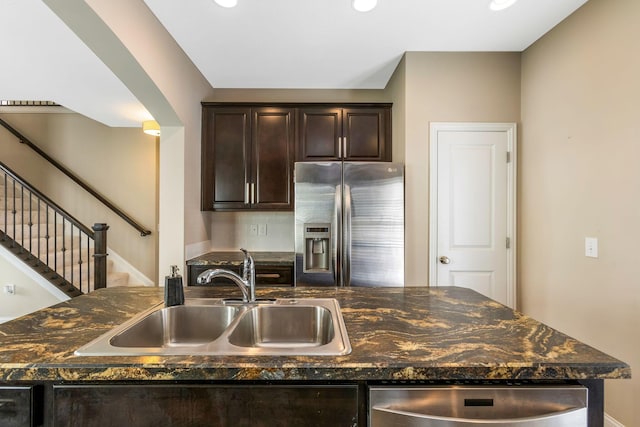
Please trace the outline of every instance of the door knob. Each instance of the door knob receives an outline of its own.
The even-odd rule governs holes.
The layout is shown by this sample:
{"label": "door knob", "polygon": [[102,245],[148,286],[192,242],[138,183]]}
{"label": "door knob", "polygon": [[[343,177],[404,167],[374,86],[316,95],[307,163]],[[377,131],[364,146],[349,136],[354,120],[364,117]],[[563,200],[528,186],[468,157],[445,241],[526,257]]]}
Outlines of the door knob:
{"label": "door knob", "polygon": [[440,263],[443,264],[448,264],[450,263],[450,259],[446,256],[441,256],[439,259]]}

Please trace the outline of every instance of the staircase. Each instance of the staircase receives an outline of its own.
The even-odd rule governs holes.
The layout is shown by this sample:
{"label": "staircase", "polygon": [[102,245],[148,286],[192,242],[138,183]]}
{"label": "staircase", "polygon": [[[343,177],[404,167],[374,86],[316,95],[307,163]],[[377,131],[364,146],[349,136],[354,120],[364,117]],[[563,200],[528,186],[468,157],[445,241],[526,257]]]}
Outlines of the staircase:
{"label": "staircase", "polygon": [[[36,190],[0,162],[0,243],[16,256],[72,298],[104,286],[105,279],[101,276],[106,275],[106,287],[125,286],[129,284],[129,273],[113,271],[113,263],[106,255],[106,244],[102,245],[101,238],[106,243],[106,224],[97,224],[91,229],[85,226]],[[107,268],[98,266],[98,275],[94,269],[102,262]],[[100,248],[96,254],[96,247]]]}

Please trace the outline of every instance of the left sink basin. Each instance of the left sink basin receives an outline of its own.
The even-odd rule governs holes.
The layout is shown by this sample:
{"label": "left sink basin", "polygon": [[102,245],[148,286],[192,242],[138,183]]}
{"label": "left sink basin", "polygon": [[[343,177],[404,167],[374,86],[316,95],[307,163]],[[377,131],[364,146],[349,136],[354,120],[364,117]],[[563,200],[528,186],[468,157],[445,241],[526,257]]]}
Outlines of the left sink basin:
{"label": "left sink basin", "polygon": [[237,315],[238,308],[227,306],[187,306],[183,305],[163,308],[148,315],[130,327],[114,335],[110,340],[111,345],[117,347],[160,347],[183,346],[195,346],[205,344],[214,341],[222,334]]}
{"label": "left sink basin", "polygon": [[225,305],[221,299],[191,299],[188,305],[165,307],[161,304],[151,308],[106,333],[75,351],[76,356],[130,355],[156,355],[187,354],[199,347],[205,346],[219,338],[239,314],[239,306]]}

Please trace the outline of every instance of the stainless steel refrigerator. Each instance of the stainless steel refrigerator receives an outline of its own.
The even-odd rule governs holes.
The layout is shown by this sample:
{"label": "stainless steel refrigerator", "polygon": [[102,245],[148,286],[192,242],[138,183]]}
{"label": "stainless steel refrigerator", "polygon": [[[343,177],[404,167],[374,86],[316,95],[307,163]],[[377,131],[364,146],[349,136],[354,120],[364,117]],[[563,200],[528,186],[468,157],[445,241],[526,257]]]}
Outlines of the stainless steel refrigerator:
{"label": "stainless steel refrigerator", "polygon": [[295,166],[295,286],[314,285],[343,286],[404,286],[404,166],[400,163],[376,162],[297,162]]}

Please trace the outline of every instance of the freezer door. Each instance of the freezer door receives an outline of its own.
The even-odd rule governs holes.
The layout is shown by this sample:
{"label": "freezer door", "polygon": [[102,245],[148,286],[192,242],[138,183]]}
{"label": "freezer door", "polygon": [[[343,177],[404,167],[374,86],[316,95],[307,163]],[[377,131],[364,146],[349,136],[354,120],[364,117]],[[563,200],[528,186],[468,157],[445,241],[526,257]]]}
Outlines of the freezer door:
{"label": "freezer door", "polygon": [[372,162],[344,162],[344,195],[344,237],[343,242],[345,286],[404,286],[404,166],[400,163]]}
{"label": "freezer door", "polygon": [[[295,286],[310,286],[320,285],[335,286],[341,283],[340,255],[338,249],[342,245],[341,236],[342,224],[339,219],[342,215],[341,206],[342,164],[338,162],[328,162],[314,163],[300,162],[295,164],[295,251],[296,255],[295,270]],[[308,268],[319,263],[305,261],[305,256],[319,258],[322,250],[330,250],[328,268]],[[325,227],[329,230],[329,244],[315,239],[324,239]]]}

